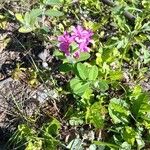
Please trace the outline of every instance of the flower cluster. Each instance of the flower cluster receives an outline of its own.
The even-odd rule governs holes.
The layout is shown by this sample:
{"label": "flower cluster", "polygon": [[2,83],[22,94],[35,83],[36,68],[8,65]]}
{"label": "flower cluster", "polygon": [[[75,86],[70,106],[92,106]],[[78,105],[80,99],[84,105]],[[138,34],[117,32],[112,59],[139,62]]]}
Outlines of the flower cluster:
{"label": "flower cluster", "polygon": [[69,35],[69,33],[65,31],[64,34],[58,37],[58,40],[60,43],[59,47],[61,51],[65,53],[66,56],[70,56],[71,55],[70,48],[71,44],[74,42],[78,45],[77,49],[73,52],[73,56],[76,58],[78,58],[79,57],[81,52],[89,52],[89,50],[90,50],[88,46],[91,41],[91,36],[92,38],[93,32],[91,30],[87,30],[78,25],[78,26],[73,28],[72,32]]}

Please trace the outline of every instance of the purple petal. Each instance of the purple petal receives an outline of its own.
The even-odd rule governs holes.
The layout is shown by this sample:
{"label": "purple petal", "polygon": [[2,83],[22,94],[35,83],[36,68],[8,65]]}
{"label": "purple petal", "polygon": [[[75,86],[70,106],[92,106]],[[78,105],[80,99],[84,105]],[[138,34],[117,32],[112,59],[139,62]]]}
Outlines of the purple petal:
{"label": "purple petal", "polygon": [[73,56],[76,58],[79,58],[80,54],[80,51],[75,51],[77,52],[74,52]]}

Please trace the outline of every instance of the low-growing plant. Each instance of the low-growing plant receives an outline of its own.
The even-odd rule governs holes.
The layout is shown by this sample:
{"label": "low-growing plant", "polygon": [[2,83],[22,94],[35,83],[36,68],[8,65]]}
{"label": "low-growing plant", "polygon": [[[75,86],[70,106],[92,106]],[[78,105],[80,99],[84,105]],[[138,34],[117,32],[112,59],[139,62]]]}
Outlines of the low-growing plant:
{"label": "low-growing plant", "polygon": [[[33,87],[37,87],[40,83],[47,84],[47,81],[51,81],[57,90],[60,89],[59,93],[61,97],[59,103],[63,102],[63,106],[59,104],[60,122],[53,117],[52,122],[44,124],[37,130],[37,126],[30,122],[19,125],[18,129],[12,138],[12,141],[15,145],[27,150],[41,149],[46,150],[54,150],[59,147],[73,150],[86,149],[87,147],[91,150],[102,149],[120,150],[143,149],[148,149],[150,144],[150,101],[149,87],[144,91],[142,84],[148,83],[149,77],[150,51],[150,15],[149,13],[150,5],[149,1],[143,0],[117,0],[113,2],[108,0],[83,0],[79,1],[63,0],[40,0],[33,6],[31,10],[24,13],[15,13],[14,15],[20,23],[19,32],[23,33],[34,32],[46,33],[47,38],[52,45],[53,58],[61,63],[56,65],[55,71],[51,69],[51,63],[47,62],[46,57],[43,58],[45,65],[43,70],[31,68],[24,68],[19,65],[12,71],[12,78],[22,80],[22,76],[27,74],[26,82]],[[69,134],[63,141],[63,145],[59,140],[59,130],[61,127],[61,122],[66,123],[67,129],[75,129],[75,137],[69,138]],[[93,131],[93,137],[88,139],[80,133],[78,135],[78,128],[83,129],[86,124],[88,129]],[[66,79],[62,86],[57,83],[57,79],[62,77]],[[45,22],[50,20],[52,28]],[[52,16],[57,18],[51,22]],[[1,14],[1,18],[6,17]],[[55,109],[58,109],[55,103]],[[53,75],[57,72],[56,77]],[[43,43],[46,41],[43,38]],[[64,15],[65,17],[59,18]]]}
{"label": "low-growing plant", "polygon": [[38,130],[35,126],[27,124],[21,124],[19,125],[17,130],[13,136],[11,138],[9,144],[10,142],[10,146],[12,146],[11,144],[13,143],[13,147],[18,149],[22,149],[22,148],[26,150],[40,150],[44,149],[45,150],[49,150],[49,149],[53,150],[57,149],[57,145],[60,143],[58,139],[57,141],[57,137],[59,132],[60,127],[60,123],[57,119],[53,118],[50,122],[43,124]]}
{"label": "low-growing plant", "polygon": [[60,11],[56,9],[58,8],[56,7],[52,9],[47,9],[47,6],[58,6],[62,3],[58,0],[42,0],[37,4],[40,5],[36,8],[30,10],[32,11],[27,12],[24,14],[16,13],[15,16],[17,20],[21,23],[21,27],[19,28],[19,32],[23,33],[27,33],[33,31],[35,31],[37,29],[43,30],[47,32],[49,32],[48,24],[47,26],[45,22],[46,17],[58,17],[63,15],[64,14]]}

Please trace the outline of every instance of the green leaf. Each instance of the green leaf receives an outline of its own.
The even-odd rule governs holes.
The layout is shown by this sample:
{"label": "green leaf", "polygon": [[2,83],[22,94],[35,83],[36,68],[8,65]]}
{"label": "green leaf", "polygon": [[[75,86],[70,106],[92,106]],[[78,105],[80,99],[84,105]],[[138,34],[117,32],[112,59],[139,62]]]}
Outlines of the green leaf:
{"label": "green leaf", "polygon": [[26,12],[24,16],[25,25],[28,26],[30,26],[31,16],[29,12]]}
{"label": "green leaf", "polygon": [[84,64],[80,63],[77,64],[77,69],[79,77],[83,80],[86,80],[88,76],[88,69]]}
{"label": "green leaf", "polygon": [[43,10],[41,9],[32,9],[30,12],[31,18],[36,18],[41,15],[42,15]]}
{"label": "green leaf", "polygon": [[69,122],[71,126],[75,126],[82,125],[83,124],[83,120],[79,117],[74,117],[74,116],[70,118]]}
{"label": "green leaf", "polygon": [[25,150],[36,150],[34,149],[38,150],[42,149],[42,140],[39,138],[35,139],[37,140],[32,141],[32,140],[28,142],[26,147]]}
{"label": "green leaf", "polygon": [[128,106],[126,102],[120,99],[118,99],[114,98],[110,100],[109,107],[108,105],[109,114],[115,124],[120,123],[124,123],[122,124],[128,123],[128,117],[130,113],[127,106]]}
{"label": "green leaf", "polygon": [[76,42],[72,42],[70,45],[70,53],[75,53],[73,52],[77,51],[78,47],[78,44]]}
{"label": "green leaf", "polygon": [[43,127],[43,129],[45,132],[45,133],[53,136],[57,136],[58,132],[59,134],[59,130],[61,126],[61,125],[59,121],[57,119],[53,118],[53,119],[50,123],[46,123]]}
{"label": "green leaf", "polygon": [[76,59],[76,62],[84,61],[90,58],[90,54],[88,53],[81,53],[79,57],[79,58]]}
{"label": "green leaf", "polygon": [[138,150],[142,150],[140,149],[144,148],[145,144],[144,139],[139,135],[137,136],[136,137],[136,141],[138,146]]}
{"label": "green leaf", "polygon": [[43,0],[43,3],[47,5],[57,5],[61,4],[60,0]]}
{"label": "green leaf", "polygon": [[132,127],[126,126],[124,131],[123,132],[123,137],[125,141],[133,146],[134,145],[137,134],[137,133]]}
{"label": "green leaf", "polygon": [[93,141],[94,144],[101,146],[106,146],[110,148],[116,148],[116,149],[120,148],[120,146],[113,144],[105,142],[99,141]]}
{"label": "green leaf", "polygon": [[109,87],[106,81],[104,80],[100,80],[102,81],[98,81],[98,87],[100,90],[100,91],[104,92],[109,89]]}
{"label": "green leaf", "polygon": [[149,99],[149,95],[146,93],[141,93],[137,98],[133,98],[132,100],[133,102],[132,107],[131,111],[132,109],[132,112],[136,118],[139,117],[139,113],[141,112],[146,113],[148,110],[149,112],[150,105],[148,101]]}
{"label": "green leaf", "polygon": [[58,58],[63,60],[66,59],[65,55],[60,51],[59,50],[55,50],[53,54],[55,57],[59,57]]}
{"label": "green leaf", "polygon": [[120,149],[118,150],[131,150],[131,145],[129,143],[125,142],[123,142]]}
{"label": "green leaf", "polygon": [[20,21],[23,25],[25,22],[22,14],[18,13],[16,13],[15,16],[19,22]]}
{"label": "green leaf", "polygon": [[70,82],[70,86],[73,92],[74,93],[80,96],[82,96],[84,93],[89,87],[89,83],[83,83],[80,79],[76,78],[72,79]]}
{"label": "green leaf", "polygon": [[93,91],[91,88],[88,88],[84,93],[82,96],[83,99],[90,100],[90,99],[93,94],[92,95]]}
{"label": "green leaf", "polygon": [[111,80],[115,81],[116,80],[122,80],[123,79],[123,75],[122,71],[110,71],[110,74],[109,75]]}
{"label": "green leaf", "polygon": [[18,31],[21,33],[28,33],[33,31],[34,30],[36,29],[34,28],[32,28],[24,26],[22,27],[20,27]]}
{"label": "green leaf", "polygon": [[65,63],[63,65],[62,63],[59,67],[59,71],[62,72],[67,72],[73,70],[72,65],[73,64]]}
{"label": "green leaf", "polygon": [[105,109],[101,104],[100,102],[95,102],[92,106],[87,108],[86,115],[86,121],[94,125],[96,129],[97,128],[98,130],[98,128],[102,128],[104,124],[105,110]]}
{"label": "green leaf", "polygon": [[61,12],[57,10],[50,9],[46,11],[45,14],[46,15],[50,17],[57,17],[65,15]]}
{"label": "green leaf", "polygon": [[44,26],[40,28],[41,33],[46,34],[47,34],[51,31],[50,30],[48,26]]}
{"label": "green leaf", "polygon": [[83,144],[81,139],[77,138],[75,139],[74,139],[67,145],[67,149],[72,150],[83,150],[83,148],[82,144]]}
{"label": "green leaf", "polygon": [[95,144],[91,144],[89,147],[89,150],[97,150],[97,146]]}
{"label": "green leaf", "polygon": [[92,66],[90,69],[89,74],[89,78],[88,76],[89,80],[96,80],[96,79],[98,75],[98,67],[96,66]]}
{"label": "green leaf", "polygon": [[150,8],[150,2],[146,0],[142,0],[142,4],[148,11]]}

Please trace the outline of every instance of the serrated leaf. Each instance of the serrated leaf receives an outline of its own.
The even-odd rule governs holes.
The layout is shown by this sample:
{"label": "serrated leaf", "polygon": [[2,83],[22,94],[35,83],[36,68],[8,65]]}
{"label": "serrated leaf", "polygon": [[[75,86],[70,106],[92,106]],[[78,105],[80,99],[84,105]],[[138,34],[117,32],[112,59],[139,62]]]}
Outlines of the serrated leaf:
{"label": "serrated leaf", "polygon": [[123,132],[123,137],[125,141],[133,146],[134,145],[137,134],[137,133],[132,127],[126,126]]}
{"label": "serrated leaf", "polygon": [[103,106],[102,106],[100,102],[95,102],[92,106],[87,108],[86,115],[86,121],[94,125],[96,129],[97,128],[102,128],[104,124],[104,118],[105,110]]}
{"label": "serrated leaf", "polygon": [[131,109],[133,114],[134,114],[135,117],[138,117],[139,116],[138,113],[143,111],[143,113],[145,109],[145,114],[150,107],[150,104],[148,102],[149,96],[145,93],[143,93],[138,96],[138,97],[133,99],[132,101],[133,101],[132,109]]}
{"label": "serrated leaf", "polygon": [[98,76],[98,67],[96,66],[92,66],[90,69],[89,74],[89,78],[88,76],[89,80],[96,80],[96,79]]}
{"label": "serrated leaf", "polygon": [[50,9],[46,11],[45,14],[46,15],[50,17],[59,17],[65,15],[63,13],[57,10]]}
{"label": "serrated leaf", "polygon": [[112,100],[111,98],[108,108],[109,114],[115,124],[120,123],[124,123],[122,124],[128,123],[128,117],[130,113],[127,107],[127,103],[124,101],[119,99],[113,98]]}
{"label": "serrated leaf", "polygon": [[74,117],[74,116],[70,118],[69,122],[71,126],[75,126],[82,125],[83,124],[83,120],[79,117]]}

